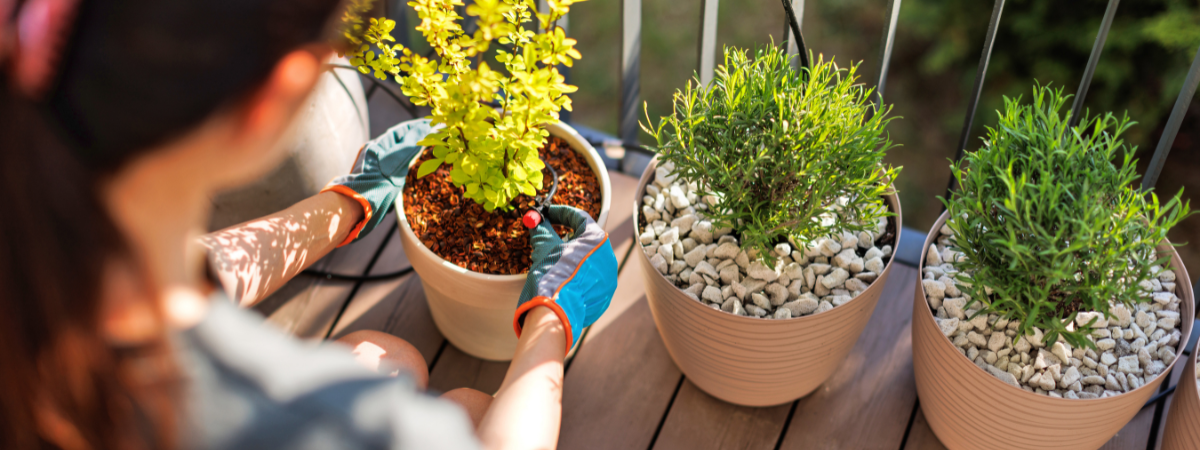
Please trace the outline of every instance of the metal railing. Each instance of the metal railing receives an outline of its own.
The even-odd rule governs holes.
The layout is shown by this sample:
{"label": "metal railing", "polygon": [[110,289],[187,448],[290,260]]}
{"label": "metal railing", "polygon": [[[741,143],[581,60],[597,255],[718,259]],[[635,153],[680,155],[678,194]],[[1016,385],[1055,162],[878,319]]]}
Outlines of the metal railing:
{"label": "metal railing", "polygon": [[[613,136],[576,125],[582,135],[598,148],[621,146],[627,151],[621,161],[605,160],[610,169],[620,168],[627,173],[637,173],[652,154],[639,143],[640,74],[642,15],[642,0],[621,0],[621,39],[617,135]],[[1200,83],[1200,51],[1198,49],[1143,178],[1141,190],[1149,190],[1156,184],[1191,101]],[[967,149],[1006,0],[995,0],[987,29],[972,90],[969,94],[966,112],[955,151],[954,161],[961,160]],[[717,46],[716,41],[719,0],[698,0],[702,3],[697,44],[697,79],[706,84],[712,80],[716,69]],[[1109,0],[1072,104],[1070,126],[1078,124],[1097,64],[1103,52],[1120,0]],[[795,63],[802,67],[807,66],[807,52],[802,33],[804,0],[781,0],[784,17],[784,43],[790,54],[797,56]],[[876,103],[882,105],[895,38],[901,4],[901,0],[885,0],[887,5],[886,20],[879,57],[880,67],[876,91]],[[911,238],[899,243],[896,258],[906,264],[917,265],[924,238],[924,232],[908,229],[903,235]],[[416,118],[417,109],[389,86],[365,75],[371,84],[366,96],[370,97],[381,88]],[[1160,423],[1164,407],[1163,401],[1176,389],[1167,381],[1145,405],[1155,407],[1154,425]],[[398,22],[405,23],[405,0],[389,0],[385,5],[384,13]],[[1194,331],[1181,350],[1179,358],[1183,359],[1194,351],[1199,330]],[[1147,447],[1153,449],[1157,440],[1158,426],[1151,429]],[[955,179],[951,175],[946,191],[947,198],[955,186]],[[632,156],[641,156],[642,164],[626,165]],[[400,43],[408,45],[408,34],[400,33],[396,36]],[[562,120],[569,123],[569,112],[563,111]],[[560,67],[565,76],[569,76],[568,68]],[[539,9],[545,9],[545,1],[540,0]],[[567,17],[559,23],[566,29]]]}

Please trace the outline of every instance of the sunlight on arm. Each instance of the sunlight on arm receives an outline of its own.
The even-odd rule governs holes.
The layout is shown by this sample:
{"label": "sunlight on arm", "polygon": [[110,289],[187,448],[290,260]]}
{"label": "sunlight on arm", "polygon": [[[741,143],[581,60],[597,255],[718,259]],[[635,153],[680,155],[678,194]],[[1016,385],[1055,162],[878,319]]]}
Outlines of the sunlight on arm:
{"label": "sunlight on arm", "polygon": [[339,194],[327,192],[306,199],[281,212],[206,235],[199,239],[208,250],[210,264],[227,293],[241,306],[248,307],[258,303],[299,273],[327,254],[343,241],[362,216],[361,208],[353,201]]}

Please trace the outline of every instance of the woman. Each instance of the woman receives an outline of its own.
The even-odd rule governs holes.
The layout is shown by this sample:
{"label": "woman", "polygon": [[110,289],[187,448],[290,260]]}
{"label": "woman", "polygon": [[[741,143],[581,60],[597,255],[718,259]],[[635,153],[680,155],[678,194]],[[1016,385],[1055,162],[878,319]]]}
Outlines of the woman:
{"label": "woman", "polygon": [[[473,434],[467,416],[452,403],[423,395],[416,387],[422,366],[410,364],[412,374],[389,378],[362,368],[343,346],[307,346],[262,324],[262,319],[235,307],[205,276],[204,248],[195,243],[207,217],[211,193],[260,177],[282,158],[277,143],[317,80],[332,49],[320,40],[339,13],[334,0],[24,0],[0,0],[0,189],[6,200],[0,214],[0,368],[0,448],[475,448],[554,448],[561,411],[562,359],[580,330],[600,314],[608,302],[571,294],[572,280],[547,288],[555,274],[588,272],[588,258],[573,257],[595,225],[566,211],[550,211],[547,220],[576,220],[575,238],[564,243],[544,225],[532,230],[536,262],[517,317],[520,341],[504,383]],[[217,236],[281,238],[258,243],[261,250],[286,241],[309,262],[292,264],[283,253],[264,250],[248,261],[275,286],[339,244],[359,236],[382,209],[378,194],[395,195],[404,174],[380,172],[378,165],[364,164],[333,188],[259,224],[291,218],[301,225],[259,235],[254,222]],[[365,149],[362,160],[382,160],[413,149],[385,136]],[[403,348],[404,342],[379,334],[361,337],[381,348]],[[605,239],[601,260],[612,257]],[[596,276],[612,275],[605,264]]]}

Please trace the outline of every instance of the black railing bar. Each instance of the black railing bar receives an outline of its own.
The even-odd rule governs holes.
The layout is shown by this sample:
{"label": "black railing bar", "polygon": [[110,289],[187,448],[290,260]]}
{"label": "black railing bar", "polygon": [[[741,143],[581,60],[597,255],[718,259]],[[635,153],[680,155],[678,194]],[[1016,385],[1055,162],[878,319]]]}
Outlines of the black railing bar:
{"label": "black railing bar", "polygon": [[368,89],[366,96],[368,101],[376,88],[382,89],[384,91],[396,101],[408,112],[412,118],[416,118],[417,114],[416,107],[409,102],[398,95],[389,88],[383,83],[372,75],[362,73],[352,66],[341,64],[330,64],[324,65],[328,68],[332,68],[351,70],[358,74],[362,75],[360,79],[364,78],[369,80],[373,83],[372,87]]}
{"label": "black railing bar", "polygon": [[1176,101],[1150,163],[1143,178],[1142,190],[1147,191],[1154,187],[1161,172],[1192,99],[1200,82],[1200,49],[1198,49]]}
{"label": "black railing bar", "polygon": [[412,104],[406,99],[394,92],[380,80],[379,80],[371,75],[365,75],[360,78],[365,78],[369,80],[395,100],[402,107],[409,113],[411,118],[418,118],[416,106]]}
{"label": "black railing bar", "polygon": [[[892,0],[889,3],[888,18],[889,17],[887,28],[883,37],[883,42],[881,48],[881,59],[880,73],[876,89],[876,109],[882,108],[884,95],[890,62],[892,54],[898,18],[902,0]],[[869,115],[874,114],[869,111]]]}
{"label": "black railing bar", "polygon": [[719,0],[703,0],[700,22],[699,40],[697,50],[697,77],[702,86],[706,85],[714,78],[717,25]]}
{"label": "black railing bar", "polygon": [[[790,38],[791,34],[790,22],[785,17],[782,34],[783,38],[781,45],[785,48],[789,56],[795,56],[799,53],[796,49],[794,43]],[[798,23],[802,32],[803,29],[804,11],[804,0],[792,0],[792,4],[793,10],[796,14]],[[796,58],[791,61],[793,69],[798,68],[798,63]]]}
{"label": "black railing bar", "polygon": [[796,44],[801,68],[805,69],[810,68],[809,58],[805,43],[799,24],[797,17],[790,0],[781,0],[787,16],[787,20]]}
{"label": "black railing bar", "polygon": [[1083,75],[1075,96],[1069,120],[1069,127],[1073,128],[1078,125],[1082,117],[1083,105],[1096,69],[1097,64],[1102,52],[1117,9],[1119,4],[1119,0],[1109,0],[1108,4],[1099,29]]}
{"label": "black railing bar", "polygon": [[[1142,408],[1145,408],[1150,406],[1155,405],[1163,400],[1167,397],[1175,392],[1177,385],[1168,388],[1156,394],[1152,397],[1144,404]],[[1169,374],[1163,374],[1159,376],[1169,376]],[[1169,383],[1169,379],[1167,381],[1163,383]]]}
{"label": "black railing bar", "polygon": [[[978,104],[982,91],[990,58],[1004,5],[1004,0],[995,0],[992,14],[990,19],[983,49],[977,72],[973,89],[968,106],[954,160],[956,162],[962,158],[967,146]],[[956,180],[951,172],[945,197],[949,198],[951,192],[956,185]]]}
{"label": "black railing bar", "polygon": [[621,0],[622,30],[621,64],[619,73],[621,90],[619,109],[618,136],[626,146],[637,146],[639,129],[637,109],[639,105],[640,91],[640,48],[641,10],[642,4],[641,0]]}

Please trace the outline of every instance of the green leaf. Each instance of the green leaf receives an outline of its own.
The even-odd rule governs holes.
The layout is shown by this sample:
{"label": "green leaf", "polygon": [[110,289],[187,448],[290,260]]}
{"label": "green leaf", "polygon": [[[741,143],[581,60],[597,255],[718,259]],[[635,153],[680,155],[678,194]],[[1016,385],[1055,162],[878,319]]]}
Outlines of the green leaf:
{"label": "green leaf", "polygon": [[434,158],[436,159],[431,159],[424,162],[419,166],[417,176],[421,178],[436,171],[440,167],[442,160]]}

